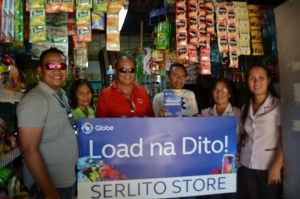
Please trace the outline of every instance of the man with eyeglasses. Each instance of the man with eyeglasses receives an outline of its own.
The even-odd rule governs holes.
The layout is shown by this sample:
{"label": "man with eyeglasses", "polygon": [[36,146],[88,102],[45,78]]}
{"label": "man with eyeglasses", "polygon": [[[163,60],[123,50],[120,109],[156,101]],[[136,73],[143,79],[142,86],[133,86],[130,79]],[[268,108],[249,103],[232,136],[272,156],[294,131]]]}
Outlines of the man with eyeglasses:
{"label": "man with eyeglasses", "polygon": [[[172,89],[181,90],[182,104],[181,108],[182,116],[192,116],[196,114],[198,114],[198,108],[194,92],[183,88],[187,80],[187,72],[186,68],[183,64],[177,63],[175,63],[171,65],[167,78],[169,81],[170,89]],[[163,117],[165,116],[167,111],[164,108],[164,102],[163,98],[164,96],[163,92],[161,92],[154,96],[153,101],[153,108],[155,116],[156,117]]]}
{"label": "man with eyeglasses", "polygon": [[96,117],[101,118],[135,117],[153,117],[153,112],[150,100],[148,95],[144,87],[140,86],[135,83],[135,75],[136,69],[134,60],[131,56],[127,55],[122,55],[117,58],[114,71],[116,76],[116,80],[112,84],[112,85],[104,89],[100,94],[98,100],[96,111]]}
{"label": "man with eyeglasses", "polygon": [[17,115],[19,131],[20,147],[24,160],[23,174],[24,178],[24,183],[27,187],[32,198],[69,199],[74,198],[76,186],[76,179],[75,168],[78,157],[78,147],[71,110],[65,93],[61,87],[65,81],[67,74],[67,70],[66,59],[62,51],[55,48],[50,48],[41,54],[37,71],[40,79],[38,85],[28,92],[19,103],[17,107]]}

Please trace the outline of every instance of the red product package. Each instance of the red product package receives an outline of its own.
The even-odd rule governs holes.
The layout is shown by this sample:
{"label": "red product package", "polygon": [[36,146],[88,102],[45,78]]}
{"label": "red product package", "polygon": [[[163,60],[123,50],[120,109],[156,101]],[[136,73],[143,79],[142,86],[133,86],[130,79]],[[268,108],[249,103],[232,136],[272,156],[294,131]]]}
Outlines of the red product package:
{"label": "red product package", "polygon": [[188,47],[186,46],[177,46],[176,50],[177,54],[177,56],[178,60],[183,61],[187,61],[189,60],[188,53]]}

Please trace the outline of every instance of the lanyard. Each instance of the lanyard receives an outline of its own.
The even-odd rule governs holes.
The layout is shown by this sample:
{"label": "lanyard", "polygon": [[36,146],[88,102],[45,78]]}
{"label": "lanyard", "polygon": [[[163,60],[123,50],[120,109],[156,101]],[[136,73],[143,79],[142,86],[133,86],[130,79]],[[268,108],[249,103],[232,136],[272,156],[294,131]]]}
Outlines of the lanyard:
{"label": "lanyard", "polygon": [[62,96],[60,96],[56,93],[53,93],[53,94],[55,97],[59,102],[65,109],[67,113],[70,123],[72,127],[75,132],[76,135],[77,133],[77,127],[75,122],[73,116],[72,112],[68,103],[64,103],[66,102],[62,99]]}

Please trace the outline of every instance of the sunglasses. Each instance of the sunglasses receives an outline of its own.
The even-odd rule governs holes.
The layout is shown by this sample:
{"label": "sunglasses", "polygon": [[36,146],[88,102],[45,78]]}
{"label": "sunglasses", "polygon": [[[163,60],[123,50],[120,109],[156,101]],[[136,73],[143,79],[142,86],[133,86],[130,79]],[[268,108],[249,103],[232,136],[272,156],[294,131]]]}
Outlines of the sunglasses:
{"label": "sunglasses", "polygon": [[118,68],[117,70],[121,73],[126,73],[127,72],[131,73],[135,73],[136,69],[137,68]]}
{"label": "sunglasses", "polygon": [[49,64],[45,64],[45,68],[48,70],[54,70],[56,68],[60,70],[66,70],[67,69],[67,65],[64,63],[55,64],[51,63],[47,63]]}

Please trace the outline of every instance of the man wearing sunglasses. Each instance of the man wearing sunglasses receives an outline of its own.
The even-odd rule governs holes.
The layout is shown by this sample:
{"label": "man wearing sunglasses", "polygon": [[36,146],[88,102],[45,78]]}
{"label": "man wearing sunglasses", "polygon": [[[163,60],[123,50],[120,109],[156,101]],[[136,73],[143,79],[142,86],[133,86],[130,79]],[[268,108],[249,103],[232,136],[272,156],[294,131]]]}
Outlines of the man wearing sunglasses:
{"label": "man wearing sunglasses", "polygon": [[140,86],[135,83],[135,75],[136,69],[134,60],[131,56],[127,55],[123,55],[117,58],[114,71],[116,76],[116,80],[112,84],[112,85],[104,89],[100,94],[98,100],[96,111],[96,117],[108,117],[112,118],[121,117],[153,117],[153,112],[150,100],[148,95],[144,87]]}
{"label": "man wearing sunglasses", "polygon": [[[182,102],[181,103],[181,108],[182,116],[193,116],[193,115],[198,113],[198,108],[194,92],[183,88],[187,80],[187,70],[183,64],[177,63],[175,63],[171,65],[167,78],[169,80],[170,88],[171,89],[173,89],[180,90]],[[153,101],[153,108],[155,116],[156,117],[163,117],[165,116],[167,111],[164,108],[164,93],[162,92],[154,96]]]}
{"label": "man wearing sunglasses", "polygon": [[40,80],[37,86],[30,90],[23,98],[17,106],[17,115],[19,131],[20,147],[24,160],[23,175],[24,173],[24,183],[27,187],[32,198],[70,199],[75,196],[76,180],[75,168],[78,157],[78,150],[77,139],[73,128],[72,117],[67,97],[61,87],[65,81],[67,73],[67,69],[66,60],[63,52],[55,48],[50,48],[42,53],[39,60],[38,73]]}

